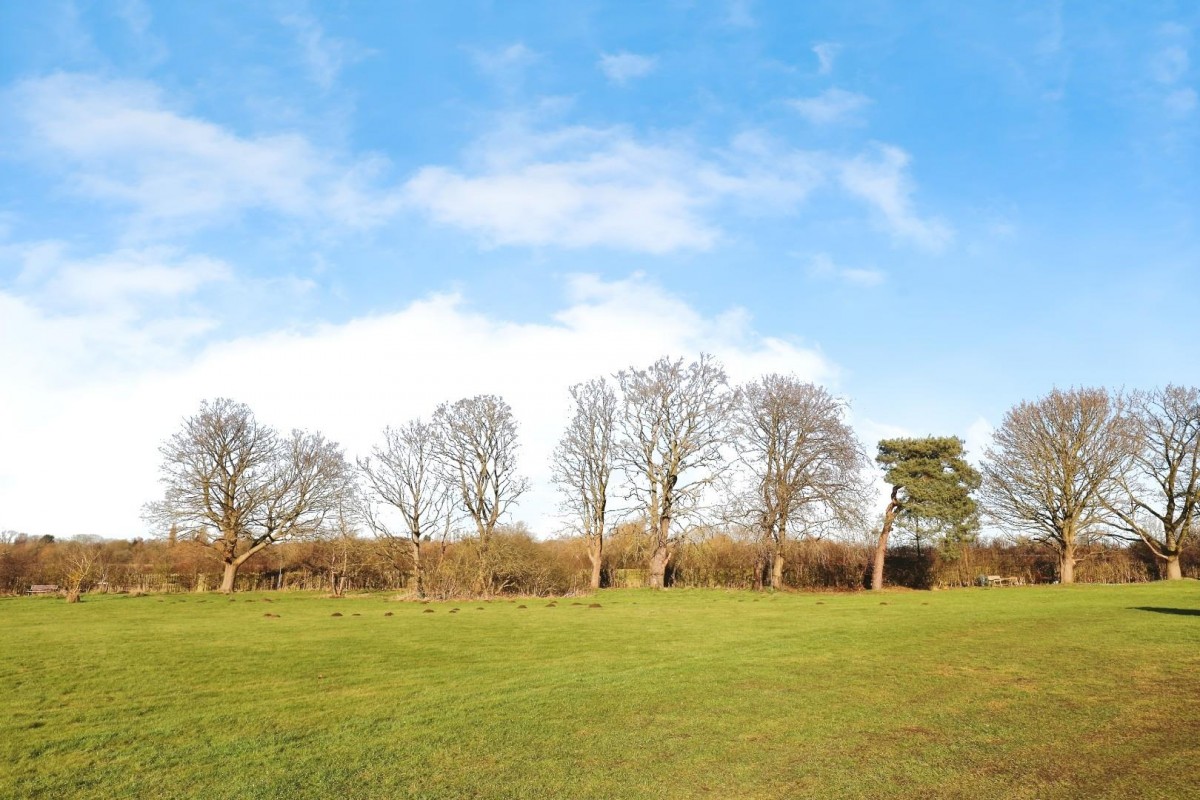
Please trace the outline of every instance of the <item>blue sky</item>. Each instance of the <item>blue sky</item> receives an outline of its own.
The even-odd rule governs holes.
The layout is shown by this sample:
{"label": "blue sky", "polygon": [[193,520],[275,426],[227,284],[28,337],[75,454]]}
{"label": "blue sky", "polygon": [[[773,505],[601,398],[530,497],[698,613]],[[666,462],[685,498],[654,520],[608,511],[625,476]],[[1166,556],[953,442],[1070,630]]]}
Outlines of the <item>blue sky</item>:
{"label": "blue sky", "polygon": [[[668,354],[715,351],[738,381],[774,369],[825,382],[852,402],[854,424],[869,448],[883,434],[957,433],[978,451],[1008,406],[1058,386],[1195,384],[1198,146],[1197,70],[1192,59],[1200,16],[1195,3],[668,2],[664,3],[157,3],[117,1],[0,4],[0,369],[0,529],[126,535],[142,532],[137,509],[154,494],[155,445],[206,397],[229,395],[249,402],[269,423],[318,427],[361,453],[378,430],[466,393],[494,390],[510,398],[526,432],[526,468],[537,483],[563,417],[568,383]],[[535,491],[520,515],[549,530],[551,496]],[[54,502],[64,482],[87,487],[76,504]]]}

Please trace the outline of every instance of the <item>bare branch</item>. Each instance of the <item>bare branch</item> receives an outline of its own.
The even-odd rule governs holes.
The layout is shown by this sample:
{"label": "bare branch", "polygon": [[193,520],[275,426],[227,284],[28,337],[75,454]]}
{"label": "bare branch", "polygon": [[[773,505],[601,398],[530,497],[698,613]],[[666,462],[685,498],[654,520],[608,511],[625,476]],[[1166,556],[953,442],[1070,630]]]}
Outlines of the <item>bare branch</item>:
{"label": "bare branch", "polygon": [[678,523],[700,509],[701,497],[728,465],[721,448],[728,442],[728,425],[737,394],[729,389],[725,371],[711,356],[701,355],[699,360],[685,364],[684,359],[661,358],[645,370],[623,370],[616,376],[623,398],[618,416],[619,432],[615,447],[616,465],[628,478],[630,496],[644,509],[654,543],[650,569],[650,585],[662,587],[671,553],[685,533]]}
{"label": "bare branch", "polygon": [[[219,552],[226,566],[222,591],[232,591],[237,568],[257,552],[277,541],[318,532],[328,514],[350,490],[349,473],[340,447],[317,433],[295,432],[283,439],[273,429],[258,424],[248,406],[224,398],[203,402],[199,413],[184,420],[182,428],[162,445],[161,481],[165,488],[163,501],[147,505],[146,518],[211,545]],[[208,538],[214,529],[218,536]]]}
{"label": "bare branch", "polygon": [[1066,391],[1056,390],[1035,402],[1023,402],[1008,412],[985,456],[983,498],[989,516],[1007,529],[1024,532],[1060,555],[1060,580],[1072,583],[1075,561],[1082,555],[1078,550],[1105,536],[1105,510],[1117,502],[1121,478],[1128,467],[1135,440],[1125,398],[1102,389],[1083,388]]}

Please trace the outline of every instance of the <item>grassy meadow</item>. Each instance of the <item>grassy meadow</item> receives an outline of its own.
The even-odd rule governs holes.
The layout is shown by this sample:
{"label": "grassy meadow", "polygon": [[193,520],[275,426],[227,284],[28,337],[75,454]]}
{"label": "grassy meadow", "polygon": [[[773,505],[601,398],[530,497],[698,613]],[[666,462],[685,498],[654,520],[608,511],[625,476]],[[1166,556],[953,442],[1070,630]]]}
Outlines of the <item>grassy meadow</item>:
{"label": "grassy meadow", "polygon": [[583,598],[418,604],[380,596],[333,599],[304,594],[244,595],[89,596],[77,606],[46,598],[0,599],[0,797],[496,798],[1200,797],[1200,583],[1187,581],[1168,585],[1034,587],[870,594],[761,594],[700,590],[614,590]]}

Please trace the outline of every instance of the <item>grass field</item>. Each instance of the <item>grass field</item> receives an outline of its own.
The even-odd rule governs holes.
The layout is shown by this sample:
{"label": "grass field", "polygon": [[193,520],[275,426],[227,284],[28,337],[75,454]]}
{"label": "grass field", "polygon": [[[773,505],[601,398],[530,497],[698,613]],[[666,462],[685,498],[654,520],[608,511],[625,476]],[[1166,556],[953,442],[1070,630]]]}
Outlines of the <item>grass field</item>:
{"label": "grass field", "polygon": [[1200,797],[1200,584],[1189,581],[1171,585],[1087,586],[836,595],[751,593],[694,590],[601,592],[596,598],[417,604],[377,596],[337,600],[308,595],[89,596],[78,606],[42,598],[0,600],[0,797],[460,798],[789,797]]}

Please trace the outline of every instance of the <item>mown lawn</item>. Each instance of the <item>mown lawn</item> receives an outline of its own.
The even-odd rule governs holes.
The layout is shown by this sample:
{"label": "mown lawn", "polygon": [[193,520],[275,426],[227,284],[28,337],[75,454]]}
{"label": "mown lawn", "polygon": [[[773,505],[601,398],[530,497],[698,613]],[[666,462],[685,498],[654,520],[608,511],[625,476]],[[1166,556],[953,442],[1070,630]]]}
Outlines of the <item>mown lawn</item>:
{"label": "mown lawn", "polygon": [[843,595],[749,593],[693,590],[601,592],[596,598],[419,604],[379,596],[336,600],[307,595],[88,597],[78,606],[43,598],[0,601],[0,797],[490,798],[877,797],[1200,797],[1200,583],[1188,581],[1172,585],[1047,587]]}

